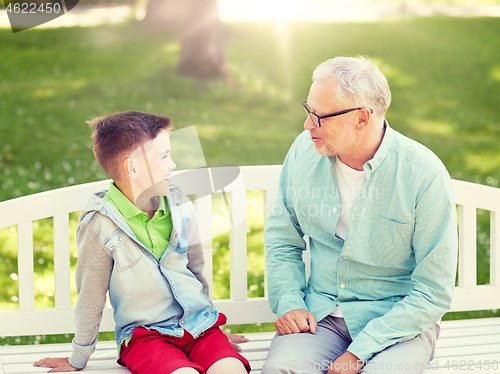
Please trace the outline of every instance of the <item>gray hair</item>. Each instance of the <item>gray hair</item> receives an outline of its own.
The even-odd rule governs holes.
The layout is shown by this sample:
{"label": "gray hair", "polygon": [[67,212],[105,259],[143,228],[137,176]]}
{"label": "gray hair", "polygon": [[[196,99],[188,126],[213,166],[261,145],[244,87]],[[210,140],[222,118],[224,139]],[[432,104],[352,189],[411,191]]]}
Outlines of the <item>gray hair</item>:
{"label": "gray hair", "polygon": [[389,107],[391,100],[391,93],[389,88],[387,79],[377,66],[370,59],[363,57],[337,57],[328,60],[320,64],[315,70],[312,77],[313,81],[326,79],[332,77],[336,77],[338,81],[336,92],[338,99],[347,106],[354,107],[366,106],[372,109],[379,115],[384,115]]}

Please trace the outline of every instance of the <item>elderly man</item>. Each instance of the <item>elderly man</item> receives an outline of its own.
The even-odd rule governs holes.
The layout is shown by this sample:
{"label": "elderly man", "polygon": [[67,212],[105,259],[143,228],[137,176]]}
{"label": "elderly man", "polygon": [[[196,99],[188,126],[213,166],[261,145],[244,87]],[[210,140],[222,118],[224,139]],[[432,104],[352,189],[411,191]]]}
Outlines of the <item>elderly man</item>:
{"label": "elderly man", "polygon": [[[268,255],[268,283],[271,308],[279,317],[275,324],[278,332],[272,343],[262,374],[295,373],[422,373],[433,356],[441,317],[449,308],[454,288],[457,248],[456,211],[450,177],[442,162],[427,148],[392,129],[384,117],[392,99],[387,80],[375,64],[366,58],[338,57],[320,64],[313,73],[313,82],[307,100],[303,105],[307,115],[304,125],[305,131],[296,138],[285,160],[280,180],[280,192],[267,225],[265,238]],[[307,281],[302,256],[308,240],[311,257],[311,273]]]}

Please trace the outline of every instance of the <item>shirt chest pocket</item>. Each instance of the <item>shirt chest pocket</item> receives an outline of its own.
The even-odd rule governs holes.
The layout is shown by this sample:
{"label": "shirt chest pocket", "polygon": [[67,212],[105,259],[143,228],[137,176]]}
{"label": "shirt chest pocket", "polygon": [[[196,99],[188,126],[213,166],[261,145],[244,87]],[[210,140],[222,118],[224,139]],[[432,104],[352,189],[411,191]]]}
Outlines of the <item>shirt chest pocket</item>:
{"label": "shirt chest pocket", "polygon": [[140,260],[143,255],[142,251],[131,240],[122,230],[117,230],[111,234],[103,243],[112,255],[116,267],[118,271],[122,271],[132,267]]}
{"label": "shirt chest pocket", "polygon": [[375,233],[369,254],[379,265],[396,265],[411,259],[413,256],[413,252],[411,244],[412,240],[413,228],[412,224],[397,222],[382,216],[378,216],[374,225]]}

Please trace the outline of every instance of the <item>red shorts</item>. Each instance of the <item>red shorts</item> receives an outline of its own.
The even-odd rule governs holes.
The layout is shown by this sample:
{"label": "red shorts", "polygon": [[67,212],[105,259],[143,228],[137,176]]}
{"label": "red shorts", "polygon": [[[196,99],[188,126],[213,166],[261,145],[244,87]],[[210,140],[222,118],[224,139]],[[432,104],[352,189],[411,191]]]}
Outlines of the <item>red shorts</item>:
{"label": "red shorts", "polygon": [[217,327],[226,323],[226,316],[220,313],[217,322],[210,328],[195,339],[185,329],[183,338],[166,335],[154,330],[150,330],[140,327],[134,329],[130,342],[127,346],[122,345],[118,364],[127,367],[133,374],[170,373],[184,367],[191,367],[204,374],[211,365],[224,358],[231,357],[239,359],[244,365],[247,372],[251,372],[249,362],[232,347],[225,334]]}

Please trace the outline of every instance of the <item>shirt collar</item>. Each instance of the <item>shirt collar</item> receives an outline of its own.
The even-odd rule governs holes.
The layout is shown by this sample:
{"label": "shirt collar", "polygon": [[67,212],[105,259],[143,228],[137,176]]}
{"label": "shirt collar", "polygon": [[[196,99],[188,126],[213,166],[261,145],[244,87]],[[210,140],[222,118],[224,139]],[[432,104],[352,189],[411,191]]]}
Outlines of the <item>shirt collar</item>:
{"label": "shirt collar", "polygon": [[385,132],[382,141],[373,158],[365,163],[363,167],[366,173],[367,180],[369,180],[371,176],[375,171],[382,163],[385,159],[390,149],[394,135],[394,131],[390,127],[388,122],[384,117],[384,126]]}
{"label": "shirt collar", "polygon": [[[141,210],[128,199],[117,187],[114,182],[110,182],[110,187],[106,195],[125,218],[129,219],[138,215],[146,213]],[[165,198],[159,197],[161,198],[156,197],[159,201],[158,213],[164,214],[166,210]]]}
{"label": "shirt collar", "polygon": [[[373,158],[369,160],[363,165],[363,169],[366,174],[366,179],[369,180],[374,171],[380,166],[385,159],[388,153],[391,146],[394,135],[394,131],[389,125],[388,121],[384,117],[384,126],[385,132],[382,141]],[[337,157],[336,155],[329,155],[328,158],[333,167],[336,163]]]}

